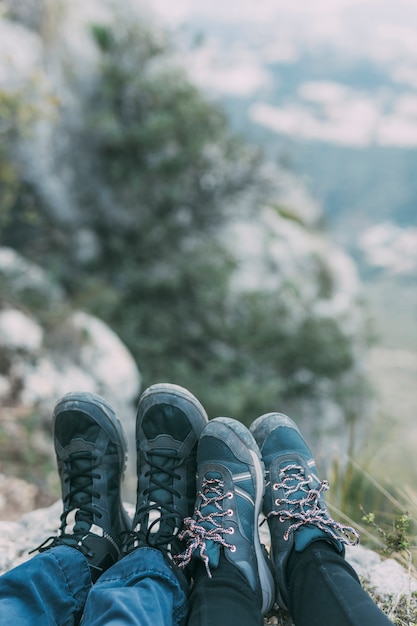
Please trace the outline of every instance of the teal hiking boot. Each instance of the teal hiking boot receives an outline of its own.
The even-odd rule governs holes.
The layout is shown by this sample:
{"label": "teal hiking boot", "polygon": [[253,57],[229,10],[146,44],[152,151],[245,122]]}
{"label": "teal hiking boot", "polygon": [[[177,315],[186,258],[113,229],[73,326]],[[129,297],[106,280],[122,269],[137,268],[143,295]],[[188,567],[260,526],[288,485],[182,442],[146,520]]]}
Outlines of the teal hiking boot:
{"label": "teal hiking boot", "polygon": [[137,467],[138,480],[136,509],[131,532],[125,542],[125,551],[130,552],[138,547],[147,546],[159,549],[169,558],[181,551],[183,546],[177,535],[183,524],[183,520],[192,513],[196,490],[196,460],[197,444],[201,433],[208,420],[206,412],[198,400],[187,390],[177,385],[168,383],[158,383],[145,390],[141,397],[138,405],[136,426]]}
{"label": "teal hiking boot", "polygon": [[189,564],[192,558],[204,561],[208,575],[212,576],[212,569],[218,568],[221,551],[230,563],[240,570],[251,588],[260,599],[261,610],[265,615],[271,607],[274,599],[274,585],[272,573],[269,566],[266,552],[260,542],[258,531],[258,518],[262,503],[264,484],[263,464],[255,441],[245,426],[236,420],[220,416],[210,421],[201,435],[197,453],[197,496],[193,516],[185,519],[181,537],[187,541],[187,549],[176,559],[181,569]]}
{"label": "teal hiking boot", "polygon": [[98,395],[82,392],[74,392],[66,395],[56,404],[53,415],[54,442],[61,485],[63,505],[59,535],[48,539],[37,549],[41,552],[60,545],[66,545],[75,548],[84,554],[89,563],[93,583],[109,567],[118,561],[121,556],[121,538],[130,526],[130,521],[122,505],[120,491],[127,458],[127,448],[121,425],[111,407]]}
{"label": "teal hiking boot", "polygon": [[266,484],[263,506],[263,510],[268,522],[271,538],[271,557],[273,561],[276,581],[277,603],[284,609],[288,609],[288,594],[286,578],[286,567],[291,550],[301,551],[314,541],[324,540],[330,543],[338,553],[344,554],[344,544],[353,545],[359,542],[359,536],[355,530],[332,519],[328,513],[323,494],[328,488],[328,481],[320,481],[311,451],[302,437],[295,423],[288,416],[278,413],[269,413],[256,419],[250,429],[260,449],[265,468]]}

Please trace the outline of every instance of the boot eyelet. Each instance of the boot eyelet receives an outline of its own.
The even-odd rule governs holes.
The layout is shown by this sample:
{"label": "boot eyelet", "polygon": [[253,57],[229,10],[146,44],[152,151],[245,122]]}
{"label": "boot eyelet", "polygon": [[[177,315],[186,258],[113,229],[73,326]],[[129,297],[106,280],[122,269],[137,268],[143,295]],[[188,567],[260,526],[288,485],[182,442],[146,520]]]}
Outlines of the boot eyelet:
{"label": "boot eyelet", "polygon": [[233,535],[235,531],[233,527],[229,527],[228,531],[228,535],[229,534]]}
{"label": "boot eyelet", "polygon": [[281,502],[280,499],[276,499],[275,501],[275,505],[278,506],[279,506]]}
{"label": "boot eyelet", "polygon": [[273,490],[277,490],[279,489],[279,485],[278,483],[274,483],[273,486]]}
{"label": "boot eyelet", "polygon": [[233,511],[232,509],[228,509],[227,514],[229,516],[233,516]]}
{"label": "boot eyelet", "polygon": [[234,498],[233,497],[233,492],[228,492],[227,494],[227,498],[230,499]]}
{"label": "boot eyelet", "polygon": [[236,545],[235,547],[234,545],[230,547],[230,551],[233,553],[236,552]]}

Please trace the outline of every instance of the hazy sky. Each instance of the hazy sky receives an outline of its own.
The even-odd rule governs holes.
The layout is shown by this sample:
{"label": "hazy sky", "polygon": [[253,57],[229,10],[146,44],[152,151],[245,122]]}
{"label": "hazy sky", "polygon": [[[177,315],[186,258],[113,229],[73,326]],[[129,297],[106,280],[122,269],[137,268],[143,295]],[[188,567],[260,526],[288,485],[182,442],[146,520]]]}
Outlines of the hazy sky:
{"label": "hazy sky", "polygon": [[345,27],[352,30],[356,27],[361,30],[365,29],[371,32],[383,25],[403,25],[417,30],[417,0],[291,0],[231,0],[174,0],[141,0],[148,5],[168,23],[186,22],[193,19],[233,23],[249,22],[255,25],[277,23],[282,20],[286,23],[308,22],[316,28],[320,25],[323,32],[334,33]]}
{"label": "hazy sky", "polygon": [[175,0],[136,0],[156,13],[165,24],[172,26],[187,25],[197,33],[201,33],[215,45],[216,30],[220,25],[235,33],[233,46],[223,54],[222,62],[225,66],[228,62],[228,53],[233,54],[236,50],[236,38],[240,37],[241,50],[262,45],[265,51],[267,42],[270,54],[286,56],[291,60],[302,50],[311,49],[323,44],[329,44],[345,57],[367,58],[374,62],[390,64],[401,62],[404,70],[405,64],[417,73],[417,0],[291,0],[209,0]]}
{"label": "hazy sky", "polygon": [[[188,32],[203,33],[205,44],[182,57],[198,84],[221,96],[237,96],[253,98],[247,115],[250,120],[280,134],[361,148],[371,145],[409,147],[417,147],[417,0],[276,0],[147,0],[142,0],[169,26],[188,26]],[[370,263],[397,273],[415,270],[417,255],[417,229],[404,230],[392,224],[382,223],[366,232],[359,244],[369,256]],[[320,48],[326,50],[328,55],[338,57],[327,77],[325,67],[321,78],[302,77],[292,98],[286,95],[279,99],[280,77],[271,73],[270,64],[294,64],[305,55]],[[350,63],[378,68],[384,84],[355,85],[345,82],[344,67]]]}
{"label": "hazy sky", "polygon": [[379,13],[398,15],[407,12],[416,15],[417,9],[415,0],[294,0],[290,3],[286,0],[232,0],[228,2],[221,0],[178,0],[174,2],[170,0],[152,0],[151,4],[154,9],[170,20],[185,20],[191,15],[211,17],[215,16],[222,20],[240,20],[247,19],[264,21],[278,11],[288,14],[332,15],[358,7],[364,15],[370,12],[374,14]]}
{"label": "hazy sky", "polygon": [[[188,25],[188,33],[203,33],[204,45],[183,57],[197,84],[220,95],[251,97],[256,100],[249,113],[252,120],[278,133],[356,146],[364,146],[374,142],[384,145],[417,146],[417,0],[292,0],[213,0],[209,2],[200,0],[141,0],[167,24],[173,26]],[[325,50],[326,58],[337,57],[337,63],[323,69],[322,76],[313,80],[305,76],[293,101],[269,100],[270,88],[279,90],[279,77],[271,72],[271,64],[290,64],[318,49]],[[344,82],[343,67],[352,61],[358,63],[368,62],[385,76],[385,86],[362,85],[360,89]],[[337,69],[343,71],[338,79]]]}

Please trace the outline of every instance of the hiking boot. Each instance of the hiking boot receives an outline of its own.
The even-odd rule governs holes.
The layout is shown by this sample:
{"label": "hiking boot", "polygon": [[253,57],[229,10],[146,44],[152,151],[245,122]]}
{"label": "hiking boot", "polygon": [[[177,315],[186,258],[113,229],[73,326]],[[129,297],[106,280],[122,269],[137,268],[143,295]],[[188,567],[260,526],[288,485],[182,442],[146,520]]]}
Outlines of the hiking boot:
{"label": "hiking boot", "polygon": [[332,519],[328,513],[323,494],[328,488],[328,482],[319,480],[313,456],[296,425],[288,416],[278,413],[271,413],[258,417],[251,426],[250,430],[259,446],[265,466],[266,484],[263,506],[263,512],[267,519],[271,537],[271,555],[274,565],[276,581],[277,602],[283,609],[288,609],[288,591],[286,579],[286,567],[291,550],[301,551],[313,542],[319,540],[324,540],[330,543],[336,551],[344,555],[344,544],[353,545],[359,542],[359,536],[355,530]]}
{"label": "hiking boot", "polygon": [[273,602],[274,592],[273,576],[269,568],[266,552],[260,542],[258,531],[258,518],[262,502],[264,483],[263,465],[256,442],[245,426],[236,420],[224,417],[220,417],[210,421],[201,435],[197,453],[197,497],[193,516],[184,520],[184,530],[181,534],[182,538],[187,540],[187,549],[176,559],[179,567],[184,568],[193,558],[202,560],[205,564],[208,575],[212,575],[211,569],[218,567],[221,554],[243,574],[250,587],[260,599],[261,610],[264,614],[270,609]]}
{"label": "hiking boot", "polygon": [[89,563],[93,582],[121,557],[121,535],[126,532],[131,524],[121,502],[120,489],[126,462],[127,450],[121,425],[110,406],[98,395],[82,392],[74,392],[66,395],[56,404],[53,415],[54,442],[61,485],[63,505],[59,535],[48,539],[37,549],[41,552],[56,546],[65,545],[75,548],[84,554]]}
{"label": "hiking boot", "polygon": [[137,412],[136,433],[138,486],[136,509],[131,532],[125,543],[125,551],[129,552],[137,547],[146,546],[157,548],[170,558],[182,549],[182,545],[177,536],[185,517],[191,514],[195,499],[196,451],[199,437],[208,420],[206,412],[200,403],[189,391],[175,384],[158,383],[145,390],[140,399]]}

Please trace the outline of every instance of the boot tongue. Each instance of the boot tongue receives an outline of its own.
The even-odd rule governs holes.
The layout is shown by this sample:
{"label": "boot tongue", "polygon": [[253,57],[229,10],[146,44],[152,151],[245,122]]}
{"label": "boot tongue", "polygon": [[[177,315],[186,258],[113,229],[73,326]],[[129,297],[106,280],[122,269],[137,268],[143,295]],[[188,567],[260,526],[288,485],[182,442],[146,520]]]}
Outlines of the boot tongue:
{"label": "boot tongue", "polygon": [[85,520],[78,520],[76,515],[76,523],[74,526],[74,531],[73,529],[74,534],[76,534],[80,533],[84,535],[84,534],[88,533],[91,527],[91,523],[89,521]]}
{"label": "boot tongue", "polygon": [[308,524],[303,526],[296,530],[294,534],[295,550],[299,552],[303,551],[306,547],[315,541],[322,539],[326,540],[328,537],[327,533],[312,524]]}
{"label": "boot tongue", "polygon": [[210,540],[206,541],[206,552],[209,562],[210,567],[217,568],[219,563],[220,555],[220,544]]}
{"label": "boot tongue", "polygon": [[[71,456],[72,474],[70,485],[71,495],[70,502],[72,510],[76,510],[72,532],[85,534],[90,528],[93,523],[93,515],[90,509],[92,501],[91,491],[92,487],[92,471],[93,460],[85,450],[87,443],[81,439],[73,440],[70,452]],[[67,524],[71,523],[67,518]]]}
{"label": "boot tongue", "polygon": [[151,482],[163,484],[161,487],[152,487],[151,500],[159,504],[171,504],[173,497],[171,490],[166,488],[172,480],[169,473],[172,472],[176,464],[177,454],[175,450],[159,449],[154,449],[152,452],[152,456],[156,462],[158,469],[154,467],[152,469],[152,477]]}
{"label": "boot tongue", "polygon": [[[294,531],[294,543],[296,552],[301,552],[312,543],[318,540],[325,539],[329,539],[327,532],[313,523],[305,523]],[[301,489],[301,483],[306,480],[303,475],[295,473],[293,475],[289,470],[286,481],[286,487],[291,491],[287,495],[288,500],[298,502],[302,501],[301,508],[307,513],[311,513],[313,507],[319,506],[315,501],[307,501],[307,492]],[[313,478],[310,486],[316,489],[321,486],[318,479]],[[339,551],[342,549],[340,542],[333,540]],[[281,463],[281,467],[284,471],[289,466]]]}
{"label": "boot tongue", "polygon": [[167,450],[165,447],[160,449],[156,448],[152,450],[151,470],[152,474],[150,482],[149,500],[151,507],[147,514],[148,515],[147,524],[151,535],[156,535],[162,532],[170,536],[175,534],[179,523],[178,516],[173,514],[173,494],[171,486],[173,482],[172,472],[174,471],[177,464],[177,454],[175,450]]}

